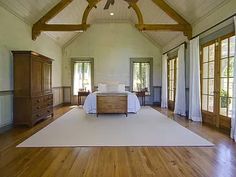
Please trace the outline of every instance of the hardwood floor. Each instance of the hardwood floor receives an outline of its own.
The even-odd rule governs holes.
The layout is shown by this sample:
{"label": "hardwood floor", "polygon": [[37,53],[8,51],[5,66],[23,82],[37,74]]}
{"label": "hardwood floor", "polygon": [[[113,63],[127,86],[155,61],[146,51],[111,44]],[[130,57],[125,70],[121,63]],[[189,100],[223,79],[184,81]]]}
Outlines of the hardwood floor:
{"label": "hardwood floor", "polygon": [[156,109],[196,133],[214,143],[215,147],[93,147],[63,148],[15,148],[18,144],[72,108],[68,107],[59,108],[54,111],[54,118],[49,119],[41,122],[31,129],[22,127],[13,128],[5,132],[0,134],[0,177],[89,177],[177,177],[229,177],[236,177],[236,144],[226,135],[213,128],[189,121],[183,117],[175,116],[170,111],[157,108]]}

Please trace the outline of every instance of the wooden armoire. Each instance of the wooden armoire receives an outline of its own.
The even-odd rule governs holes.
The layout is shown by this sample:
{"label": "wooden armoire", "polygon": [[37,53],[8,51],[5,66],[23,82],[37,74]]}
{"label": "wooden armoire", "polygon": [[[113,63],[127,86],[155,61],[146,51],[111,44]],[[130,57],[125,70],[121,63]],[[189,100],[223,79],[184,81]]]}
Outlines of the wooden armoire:
{"label": "wooden armoire", "polygon": [[32,51],[12,51],[13,55],[13,60],[14,66],[13,70],[14,74],[14,88],[13,115],[13,119],[14,125],[23,124],[27,125],[31,127],[37,122],[42,119],[44,119],[49,116],[53,116],[53,105],[52,82],[52,62],[53,60],[49,58]]}

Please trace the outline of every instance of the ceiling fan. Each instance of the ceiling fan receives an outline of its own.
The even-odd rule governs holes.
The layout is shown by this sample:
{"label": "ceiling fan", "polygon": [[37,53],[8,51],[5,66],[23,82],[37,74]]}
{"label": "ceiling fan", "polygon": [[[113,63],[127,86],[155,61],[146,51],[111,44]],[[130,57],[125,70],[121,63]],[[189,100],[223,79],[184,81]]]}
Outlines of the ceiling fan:
{"label": "ceiling fan", "polygon": [[[116,0],[107,0],[107,1],[104,7],[105,11],[107,9],[109,9],[110,5],[114,5],[115,1]],[[131,3],[137,3],[138,0],[125,0],[126,2]]]}

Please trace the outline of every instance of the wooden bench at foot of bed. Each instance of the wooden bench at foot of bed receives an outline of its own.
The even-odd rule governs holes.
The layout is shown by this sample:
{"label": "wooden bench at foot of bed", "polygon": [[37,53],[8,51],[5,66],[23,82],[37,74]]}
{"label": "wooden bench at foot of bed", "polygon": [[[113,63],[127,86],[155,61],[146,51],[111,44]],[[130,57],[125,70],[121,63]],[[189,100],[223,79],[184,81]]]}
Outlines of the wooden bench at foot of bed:
{"label": "wooden bench at foot of bed", "polygon": [[126,118],[127,117],[128,111],[128,95],[125,93],[98,93],[97,96],[97,117],[99,113],[100,114],[114,113],[118,114],[126,114]]}

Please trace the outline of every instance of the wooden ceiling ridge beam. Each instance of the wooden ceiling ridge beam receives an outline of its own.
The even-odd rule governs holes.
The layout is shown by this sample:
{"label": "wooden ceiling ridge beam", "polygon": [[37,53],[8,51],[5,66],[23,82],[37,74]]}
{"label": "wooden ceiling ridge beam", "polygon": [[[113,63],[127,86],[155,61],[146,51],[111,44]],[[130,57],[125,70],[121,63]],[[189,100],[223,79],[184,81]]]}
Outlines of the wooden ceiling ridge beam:
{"label": "wooden ceiling ridge beam", "polygon": [[40,35],[41,31],[44,31],[41,28],[42,24],[45,24],[46,23],[62,11],[65,7],[69,5],[73,0],[62,0],[57,4],[50,10],[41,18],[33,25],[32,30],[32,39],[35,40],[36,40],[36,38]]}
{"label": "wooden ceiling ridge beam", "polygon": [[[186,21],[188,20],[186,20],[171,7],[163,0],[151,0],[160,8],[169,16],[174,20],[180,25],[182,25],[185,30],[184,31],[183,29],[184,35],[188,37],[188,39],[191,39],[192,35],[192,28],[191,24]],[[168,27],[167,30],[169,30]]]}
{"label": "wooden ceiling ridge beam", "polygon": [[[89,4],[86,8],[83,14],[82,20],[82,24],[87,24],[87,21],[89,14],[94,7],[96,7],[96,5],[102,0],[87,0]],[[140,24],[143,24],[143,17],[141,11],[136,3],[137,2],[131,2],[127,0],[123,0],[129,4],[129,7],[127,8],[132,8],[135,12],[137,16],[138,20],[139,25]]]}

